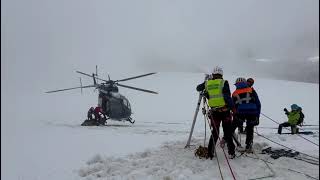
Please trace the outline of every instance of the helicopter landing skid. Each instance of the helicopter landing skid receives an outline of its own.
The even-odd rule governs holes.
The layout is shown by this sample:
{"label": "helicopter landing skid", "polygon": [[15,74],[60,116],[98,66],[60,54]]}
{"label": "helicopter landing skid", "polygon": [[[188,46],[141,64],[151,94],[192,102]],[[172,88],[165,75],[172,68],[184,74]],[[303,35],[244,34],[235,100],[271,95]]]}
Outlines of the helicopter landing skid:
{"label": "helicopter landing skid", "polygon": [[107,124],[107,120],[111,118],[108,117],[106,118],[102,118],[99,123],[99,125],[106,126]]}
{"label": "helicopter landing skid", "polygon": [[135,123],[135,120],[131,120],[133,119],[130,117],[126,119],[128,120],[126,121],[128,121],[133,124]]}

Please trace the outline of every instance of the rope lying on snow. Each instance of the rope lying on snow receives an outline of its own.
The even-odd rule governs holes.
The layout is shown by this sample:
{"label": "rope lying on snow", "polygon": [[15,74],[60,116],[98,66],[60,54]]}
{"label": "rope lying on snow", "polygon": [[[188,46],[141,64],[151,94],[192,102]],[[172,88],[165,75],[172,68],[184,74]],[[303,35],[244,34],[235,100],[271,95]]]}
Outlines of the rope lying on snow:
{"label": "rope lying on snow", "polygon": [[275,176],[275,173],[273,169],[262,159],[254,152],[256,151],[253,151],[253,153],[256,157],[258,159],[264,162],[264,163],[269,170],[270,170],[271,174],[265,176],[249,179],[252,180],[260,179],[267,178],[271,178]]}
{"label": "rope lying on snow", "polygon": [[312,156],[305,153],[300,152],[291,148],[276,142],[260,134],[256,132],[255,132],[257,135],[262,137],[276,144],[284,147],[294,151],[299,152],[299,153],[304,155],[318,160],[319,162],[319,158],[317,157]]}
{"label": "rope lying on snow", "polygon": [[[304,175],[310,178],[318,180],[319,179],[312,176],[302,172],[297,171],[292,169],[280,167],[276,167],[279,168],[284,169],[290,171]],[[249,158],[256,159],[266,162],[266,163],[273,164],[272,162],[259,158],[249,156],[246,154],[245,156]]]}

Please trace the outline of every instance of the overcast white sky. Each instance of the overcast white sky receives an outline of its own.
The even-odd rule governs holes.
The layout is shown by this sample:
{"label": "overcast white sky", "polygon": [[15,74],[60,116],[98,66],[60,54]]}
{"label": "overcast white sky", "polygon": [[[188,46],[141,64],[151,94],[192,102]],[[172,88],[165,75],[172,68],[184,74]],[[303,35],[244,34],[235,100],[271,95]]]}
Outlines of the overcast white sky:
{"label": "overcast white sky", "polygon": [[[78,70],[93,72],[97,63],[105,75],[111,72],[111,77],[120,78],[142,72],[157,71],[182,71],[199,72],[217,65],[224,67],[226,73],[238,71],[241,75],[244,72],[254,72],[255,59],[271,59],[276,62],[307,62],[309,57],[319,56],[319,0],[244,0],[240,1],[188,0],[72,0],[3,0],[1,12],[1,71],[1,82],[9,93],[18,84],[24,87],[26,91],[40,90],[39,92],[57,87],[69,87],[78,82],[78,75],[73,71]],[[307,71],[298,66],[294,71],[301,73]],[[271,67],[277,67],[279,63],[275,63]],[[275,71],[285,71],[288,69],[278,69]],[[315,71],[319,72],[317,60],[317,67]]]}

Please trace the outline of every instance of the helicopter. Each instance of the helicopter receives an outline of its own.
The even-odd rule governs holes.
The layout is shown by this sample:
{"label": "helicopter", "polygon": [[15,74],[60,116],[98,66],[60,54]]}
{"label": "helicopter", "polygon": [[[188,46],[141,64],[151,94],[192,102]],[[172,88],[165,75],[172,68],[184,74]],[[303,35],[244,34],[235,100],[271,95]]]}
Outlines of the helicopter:
{"label": "helicopter", "polygon": [[[75,87],[56,90],[48,91],[44,93],[53,93],[62,91],[66,91],[76,89],[81,89],[81,94],[83,88],[93,88],[98,89],[99,93],[98,98],[98,105],[101,109],[102,116],[96,114],[94,119],[89,118],[89,114],[87,119],[80,126],[93,126],[106,125],[108,119],[119,121],[128,121],[133,124],[136,121],[131,118],[132,111],[129,100],[125,96],[120,94],[118,86],[131,89],[148,93],[157,94],[157,92],[145,89],[130,86],[118,83],[121,82],[126,81],[143,77],[151,75],[156,74],[155,72],[140,75],[118,80],[111,80],[108,74],[108,80],[103,79],[98,77],[97,66],[96,67],[96,73],[92,73],[92,75],[80,71],[76,71],[77,73],[93,78],[93,85],[82,86],[82,82],[80,77],[80,87]],[[97,79],[104,82],[98,83]],[[98,119],[96,116],[99,116]]]}

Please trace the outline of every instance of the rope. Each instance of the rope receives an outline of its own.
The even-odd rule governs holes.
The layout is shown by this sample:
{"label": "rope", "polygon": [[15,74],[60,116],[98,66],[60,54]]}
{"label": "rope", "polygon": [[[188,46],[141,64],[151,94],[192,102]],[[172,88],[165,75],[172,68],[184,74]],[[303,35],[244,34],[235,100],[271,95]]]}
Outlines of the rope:
{"label": "rope", "polygon": [[213,140],[213,144],[215,152],[215,154],[217,161],[220,174],[222,180],[224,179],[222,173],[219,161],[216,151],[216,145],[214,141],[214,138]]}
{"label": "rope", "polygon": [[239,134],[240,144],[242,144],[241,137],[241,133],[239,131],[238,136]]}
{"label": "rope", "polygon": [[[318,178],[316,178],[305,173],[300,172],[292,169],[286,168],[282,168],[284,169],[294,172],[305,175],[306,176],[310,178],[318,180]],[[281,168],[283,167],[279,167]]]}
{"label": "rope", "polygon": [[[204,110],[207,112],[204,114],[205,120],[207,120],[209,125],[210,131],[212,131],[212,127],[208,117],[208,106],[206,106],[206,100],[207,99],[203,98],[203,108],[205,108]],[[224,179],[222,173],[218,157],[216,151],[216,144],[213,138],[213,142],[214,152],[216,157],[219,170],[220,175],[222,180]],[[209,150],[209,149],[208,147],[208,151],[210,151],[211,151],[211,149]],[[206,121],[205,124],[206,126]]]}
{"label": "rope", "polygon": [[274,143],[289,149],[294,151],[299,152],[299,153],[312,158],[320,160],[319,159],[319,158],[312,156],[309,155],[298,151],[293,149],[281,144],[274,141],[256,132],[255,132],[257,135],[262,137]]}
{"label": "rope", "polygon": [[203,112],[207,110],[203,108],[205,108],[205,98],[203,102],[203,107],[202,111],[204,116],[204,119],[205,123],[204,121],[205,125],[205,134],[204,143],[204,147],[206,147],[205,143],[206,141],[206,121],[207,117],[206,119],[206,114],[207,113]]}
{"label": "rope", "polygon": [[307,159],[306,157],[306,159],[294,157],[294,159],[306,162],[307,163],[314,165],[319,166],[319,162],[316,161],[312,159]]}
{"label": "rope", "polygon": [[[287,170],[301,174],[302,174],[308,177],[313,179],[317,179],[318,180],[318,178],[313,177],[305,173],[300,172],[292,169],[280,167],[276,167],[279,168]],[[272,162],[262,159],[260,159],[260,160],[270,164],[274,164]],[[246,155],[245,154],[246,157],[254,159],[258,159],[260,158],[253,157]]]}
{"label": "rope", "polygon": [[[233,172],[229,162],[225,152],[224,148],[222,148],[225,158],[227,162],[229,168],[234,180],[236,180],[235,176]],[[213,123],[215,131],[216,131],[216,133],[218,136],[219,141],[221,141],[220,137],[219,136],[217,128],[215,124],[216,123]],[[212,119],[212,114],[211,117]],[[214,142],[214,139],[213,140]]]}
{"label": "rope", "polygon": [[[317,146],[319,146],[319,144],[317,144],[302,136],[298,134],[295,134],[302,138],[311,143]],[[262,115],[274,122],[280,125],[281,124],[271,118],[262,113],[261,112]],[[285,127],[285,129],[289,130],[289,129]]]}
{"label": "rope", "polygon": [[256,179],[261,179],[270,177],[274,177],[275,175],[275,173],[273,169],[267,164],[265,160],[261,159],[255,152],[254,150],[253,153],[256,157],[258,159],[264,162],[264,163],[270,171],[272,173],[270,174],[269,175],[256,178],[251,179],[251,180]]}

